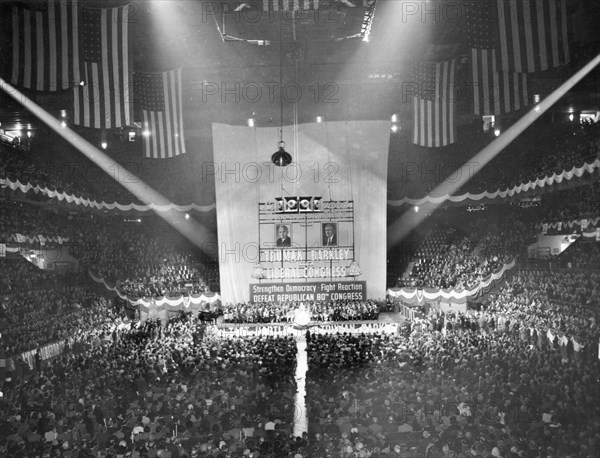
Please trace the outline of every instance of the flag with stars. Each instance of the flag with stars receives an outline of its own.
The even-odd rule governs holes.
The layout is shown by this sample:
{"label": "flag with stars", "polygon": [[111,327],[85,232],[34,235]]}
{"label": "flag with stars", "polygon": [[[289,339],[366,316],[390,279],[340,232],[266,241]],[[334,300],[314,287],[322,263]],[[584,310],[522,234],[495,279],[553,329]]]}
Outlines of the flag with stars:
{"label": "flag with stars", "polygon": [[81,74],[83,85],[74,87],[74,109],[73,118],[76,125],[100,129],[108,129],[124,127],[131,124],[133,107],[131,100],[132,96],[131,57],[129,49],[129,5],[111,8],[83,8],[81,15],[80,49],[82,65]]}
{"label": "flag with stars", "polygon": [[69,89],[79,82],[78,17],[77,2],[68,0],[49,0],[45,2],[16,4],[12,8],[12,69],[11,80],[12,84],[39,91],[56,91]]}
{"label": "flag with stars", "polygon": [[183,128],[182,91],[182,68],[173,70],[161,73],[144,73],[136,72],[136,82],[143,118],[143,146],[145,158],[169,158],[186,153]]}
{"label": "flag with stars", "polygon": [[470,49],[472,82],[472,102],[474,115],[498,115],[518,110],[528,104],[527,79],[527,73],[522,73],[498,71],[497,56],[497,50],[498,42],[497,37],[498,21],[495,9],[495,2],[471,2],[467,6],[466,32],[467,44]]}
{"label": "flag with stars", "polygon": [[424,147],[439,147],[451,144],[456,141],[455,72],[457,62],[453,59],[448,61],[438,62],[417,62],[413,68],[415,85],[416,83],[418,91],[413,100],[413,143]]}

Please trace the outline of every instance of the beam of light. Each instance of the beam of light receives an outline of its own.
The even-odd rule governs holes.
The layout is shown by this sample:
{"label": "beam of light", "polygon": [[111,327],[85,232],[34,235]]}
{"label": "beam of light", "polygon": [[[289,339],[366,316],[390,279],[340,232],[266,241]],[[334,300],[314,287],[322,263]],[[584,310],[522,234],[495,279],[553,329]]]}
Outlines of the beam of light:
{"label": "beam of light", "polygon": [[[57,133],[141,201],[146,204],[170,205],[171,202],[140,179],[126,180],[119,181],[114,174],[114,161],[100,150],[71,129],[65,126],[61,126],[61,122],[54,117],[0,77],[0,88],[22,105]],[[173,209],[162,212],[154,211],[177,231],[210,256],[216,257],[217,253],[216,236],[204,226],[192,220],[186,221],[183,213]],[[134,177],[136,176],[119,164],[124,173],[117,174],[124,177]]]}
{"label": "beam of light", "polygon": [[[429,196],[439,196],[452,195],[474,176],[472,164],[478,164],[475,174],[479,171],[526,129],[589,73],[600,63],[600,53],[589,62],[531,110],[462,166],[459,170],[458,179],[454,180],[446,179],[431,192]],[[410,232],[421,224],[427,217],[426,212],[406,212],[388,227],[388,249],[394,246],[405,238]],[[427,214],[432,212],[444,202],[430,204]],[[454,172],[453,177],[458,176]]]}

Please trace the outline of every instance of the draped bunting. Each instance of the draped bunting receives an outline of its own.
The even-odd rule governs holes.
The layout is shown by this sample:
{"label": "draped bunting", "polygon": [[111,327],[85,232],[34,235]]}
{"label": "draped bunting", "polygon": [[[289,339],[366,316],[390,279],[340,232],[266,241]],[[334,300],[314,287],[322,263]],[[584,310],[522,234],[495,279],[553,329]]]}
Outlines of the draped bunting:
{"label": "draped bunting", "polygon": [[181,294],[169,297],[165,296],[157,298],[130,297],[123,293],[114,285],[110,285],[104,278],[89,271],[89,275],[95,282],[103,284],[107,290],[115,292],[120,299],[126,300],[129,305],[134,306],[143,307],[147,309],[156,309],[161,310],[166,308],[174,311],[177,310],[187,309],[194,306],[198,306],[204,303],[212,304],[221,299],[219,293],[214,293],[192,294],[188,296]]}
{"label": "draped bunting", "polygon": [[551,230],[561,229],[566,227],[570,229],[575,228],[579,230],[587,230],[593,233],[590,229],[598,227],[600,220],[600,216],[593,218],[589,218],[577,219],[569,221],[563,221],[551,223],[540,223],[536,224],[536,229],[542,229],[545,233]]}
{"label": "draped bunting", "polygon": [[[445,195],[437,197],[427,196],[420,198],[411,198],[405,197],[398,200],[388,200],[386,204],[390,206],[415,205],[422,205],[428,203],[440,204],[446,201],[455,202],[461,202],[467,200],[479,201],[483,199],[491,199],[511,197],[525,192],[570,180],[575,177],[580,178],[586,173],[592,173],[600,168],[600,160],[596,158],[593,162],[587,163],[580,167],[575,167],[557,174],[518,185],[504,191],[498,190],[491,192],[486,191],[478,194],[467,193],[456,196]],[[148,211],[152,210],[162,212],[174,210],[185,212],[193,210],[204,212],[208,212],[216,209],[216,204],[212,203],[204,206],[195,204],[179,205],[175,204],[163,205],[151,204],[147,205],[133,204],[121,204],[117,202],[108,203],[103,201],[99,202],[85,198],[76,196],[28,183],[23,185],[20,181],[0,178],[0,185],[26,193],[32,190],[36,193],[70,203],[100,210],[139,211]]]}
{"label": "draped bunting", "polygon": [[447,290],[431,288],[424,289],[410,288],[393,288],[388,290],[388,295],[396,298],[400,298],[406,302],[422,302],[424,299],[428,301],[442,299],[463,302],[470,298],[475,297],[483,290],[487,288],[494,282],[502,278],[505,272],[515,267],[516,259],[513,259],[510,263],[506,264],[497,272],[491,274],[487,279],[482,281],[478,286],[470,290],[458,290],[453,288]]}
{"label": "draped bunting", "polygon": [[10,236],[9,239],[16,243],[26,243],[30,244],[37,243],[44,245],[48,242],[51,242],[61,244],[68,242],[70,238],[58,236],[46,236],[40,235],[30,236],[26,236],[17,233]]}
{"label": "draped bunting", "polygon": [[446,195],[437,197],[430,196],[426,196],[422,198],[416,199],[406,197],[398,200],[388,200],[388,206],[401,206],[406,204],[413,205],[422,205],[428,203],[440,204],[446,201],[455,202],[461,202],[468,199],[474,201],[478,201],[486,198],[491,199],[511,197],[529,191],[547,186],[551,186],[556,183],[560,183],[565,180],[570,180],[575,177],[580,178],[586,173],[592,173],[600,168],[600,160],[596,158],[593,162],[587,163],[580,167],[574,167],[568,171],[564,171],[559,174],[555,173],[549,176],[525,183],[520,184],[504,191],[498,190],[491,192],[486,191],[478,194],[466,193],[461,195],[455,196]]}
{"label": "draped bunting", "polygon": [[588,232],[588,231],[582,233],[582,236],[586,238],[595,238],[596,241],[600,241],[600,227],[595,227],[597,228],[593,231]]}
{"label": "draped bunting", "polygon": [[204,212],[213,211],[216,207],[214,203],[204,206],[195,204],[181,205],[174,204],[164,205],[160,205],[152,203],[147,205],[130,203],[128,204],[121,204],[117,202],[108,203],[103,201],[99,202],[85,198],[72,195],[54,190],[51,190],[46,187],[42,188],[37,185],[33,185],[29,183],[23,184],[19,181],[12,181],[8,179],[0,179],[0,185],[7,186],[13,190],[19,190],[24,193],[26,193],[32,190],[37,194],[45,195],[50,198],[55,198],[62,202],[62,201],[100,210],[141,211],[148,211],[152,210],[160,212],[165,212],[173,209],[179,211],[185,212],[193,210]]}

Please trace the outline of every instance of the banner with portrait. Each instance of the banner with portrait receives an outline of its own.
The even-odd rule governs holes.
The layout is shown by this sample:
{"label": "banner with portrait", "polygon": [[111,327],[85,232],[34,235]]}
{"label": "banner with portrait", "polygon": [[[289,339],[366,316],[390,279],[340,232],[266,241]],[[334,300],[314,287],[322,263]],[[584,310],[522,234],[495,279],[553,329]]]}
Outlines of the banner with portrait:
{"label": "banner with portrait", "polygon": [[386,273],[386,190],[390,123],[386,121],[349,121],[304,124],[283,127],[283,139],[288,141],[284,149],[292,155],[292,163],[285,167],[274,166],[270,157],[278,150],[279,128],[258,128],[213,124],[214,163],[205,165],[202,174],[205,179],[213,174],[216,190],[216,195],[221,294],[224,303],[249,302],[250,286],[263,283],[296,284],[315,282],[335,284],[358,281],[365,282],[368,299],[384,298]]}

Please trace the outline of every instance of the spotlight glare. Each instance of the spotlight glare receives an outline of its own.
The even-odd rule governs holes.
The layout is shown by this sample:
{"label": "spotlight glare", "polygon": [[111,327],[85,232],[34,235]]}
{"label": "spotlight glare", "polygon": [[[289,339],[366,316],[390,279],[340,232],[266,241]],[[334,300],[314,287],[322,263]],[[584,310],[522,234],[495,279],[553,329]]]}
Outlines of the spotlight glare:
{"label": "spotlight glare", "polygon": [[142,133],[142,135],[146,137],[150,136],[150,131],[148,130],[144,130]]}

